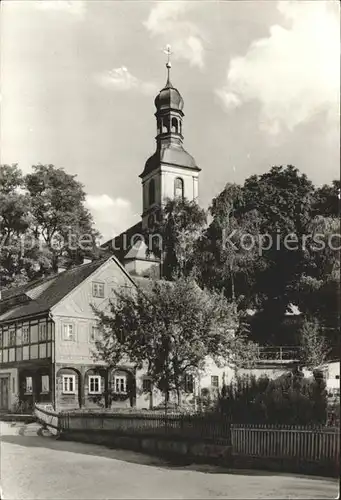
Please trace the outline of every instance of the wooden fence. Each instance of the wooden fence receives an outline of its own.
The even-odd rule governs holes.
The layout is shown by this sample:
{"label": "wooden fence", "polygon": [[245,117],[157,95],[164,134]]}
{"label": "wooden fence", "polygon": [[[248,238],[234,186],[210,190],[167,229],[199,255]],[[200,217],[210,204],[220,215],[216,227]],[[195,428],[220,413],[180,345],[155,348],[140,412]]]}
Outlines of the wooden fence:
{"label": "wooden fence", "polygon": [[34,414],[37,420],[45,426],[54,429],[58,432],[60,429],[60,417],[58,413],[54,411],[52,405],[38,405],[36,404],[34,408]]}
{"label": "wooden fence", "polygon": [[152,414],[147,413],[127,414],[122,413],[112,414],[102,413],[104,414],[94,413],[78,414],[68,413],[60,415],[60,429],[66,431],[82,430],[93,431],[97,430],[102,431],[110,431],[127,435],[147,435],[155,437],[170,437],[203,440],[223,444],[230,444],[231,439],[230,432],[230,424],[226,417],[221,416],[211,417],[200,414],[192,414],[190,415],[173,413],[169,414]]}
{"label": "wooden fence", "polygon": [[325,427],[313,428],[298,426],[240,425],[231,424],[231,433],[232,451],[233,455],[274,459],[296,459],[300,461],[313,462],[327,462],[339,464],[340,443],[339,429]]}
{"label": "wooden fence", "polygon": [[279,426],[261,425],[231,424],[225,417],[199,414],[164,414],[138,413],[134,414],[114,413],[66,413],[58,414],[49,407],[36,404],[35,409],[36,418],[47,426],[70,435],[85,434],[108,433],[108,435],[129,436],[140,438],[150,436],[157,440],[168,439],[172,441],[196,441],[212,443],[230,448],[233,457],[262,459],[269,462],[277,459],[306,464],[324,464],[339,467],[340,442],[339,429],[327,427]]}

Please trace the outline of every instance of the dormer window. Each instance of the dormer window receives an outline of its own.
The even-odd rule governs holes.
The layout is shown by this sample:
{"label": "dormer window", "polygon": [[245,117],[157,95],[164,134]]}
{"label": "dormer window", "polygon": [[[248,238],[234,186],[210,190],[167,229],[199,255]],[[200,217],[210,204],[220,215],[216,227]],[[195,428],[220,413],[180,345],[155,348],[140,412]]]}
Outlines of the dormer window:
{"label": "dormer window", "polygon": [[178,177],[178,178],[175,179],[174,184],[174,194],[175,198],[179,198],[183,199],[184,197],[184,184],[183,179]]}
{"label": "dormer window", "polygon": [[92,296],[98,298],[104,298],[104,283],[97,282],[93,282],[92,285]]}
{"label": "dormer window", "polygon": [[155,203],[155,183],[154,179],[151,179],[149,183],[148,189],[149,195],[149,205],[151,205]]}

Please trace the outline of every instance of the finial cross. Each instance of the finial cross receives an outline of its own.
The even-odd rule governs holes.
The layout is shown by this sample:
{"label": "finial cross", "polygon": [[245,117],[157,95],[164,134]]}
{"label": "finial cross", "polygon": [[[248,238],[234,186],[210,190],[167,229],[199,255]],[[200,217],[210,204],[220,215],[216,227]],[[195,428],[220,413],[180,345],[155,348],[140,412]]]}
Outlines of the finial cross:
{"label": "finial cross", "polygon": [[168,43],[165,50],[164,48],[163,52],[167,55],[167,60],[166,67],[169,68],[171,67],[171,63],[170,59],[171,53],[172,55],[171,47]]}

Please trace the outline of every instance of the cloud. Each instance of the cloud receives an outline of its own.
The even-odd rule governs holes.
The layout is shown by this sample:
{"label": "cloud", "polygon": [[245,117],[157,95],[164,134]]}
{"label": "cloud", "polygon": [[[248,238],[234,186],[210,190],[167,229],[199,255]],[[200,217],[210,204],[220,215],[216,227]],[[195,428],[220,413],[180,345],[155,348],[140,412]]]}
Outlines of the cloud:
{"label": "cloud", "polygon": [[101,75],[97,76],[97,80],[99,84],[107,88],[111,88],[118,91],[122,91],[137,90],[141,92],[149,95],[153,95],[157,90],[156,85],[150,82],[144,82],[139,79],[130,73],[126,67],[123,66],[118,68],[113,69]]}
{"label": "cloud", "polygon": [[270,133],[277,134],[284,129],[292,130],[295,126],[312,118],[315,113],[326,111],[329,118],[337,119],[339,104],[339,53],[340,49],[338,11],[336,11],[334,2],[313,0],[304,2],[292,1],[278,1],[278,8],[287,27],[276,25],[271,26],[269,37],[253,41],[244,57],[236,57],[231,60],[227,73],[227,86],[215,90],[227,110],[236,108],[249,101],[257,101],[261,104],[260,119],[260,127]]}
{"label": "cloud", "polygon": [[79,18],[83,17],[86,8],[85,5],[85,1],[79,0],[39,0],[34,3],[38,9],[47,11],[56,12],[65,12],[75,16]]}
{"label": "cloud", "polygon": [[136,219],[139,215],[133,213],[131,202],[120,197],[116,198],[113,198],[106,194],[101,194],[99,195],[87,195],[86,200],[86,206],[92,214],[95,222],[96,227],[100,232],[102,234],[103,240],[107,240],[119,234],[124,231],[133,224],[137,222]]}
{"label": "cloud", "polygon": [[189,61],[192,66],[204,67],[204,50],[198,26],[189,21],[180,18],[193,8],[196,2],[189,2],[183,1],[173,2],[164,0],[156,3],[150,12],[148,19],[144,23],[144,25],[152,36],[161,36],[164,42],[171,44],[174,55],[174,59],[184,59]]}

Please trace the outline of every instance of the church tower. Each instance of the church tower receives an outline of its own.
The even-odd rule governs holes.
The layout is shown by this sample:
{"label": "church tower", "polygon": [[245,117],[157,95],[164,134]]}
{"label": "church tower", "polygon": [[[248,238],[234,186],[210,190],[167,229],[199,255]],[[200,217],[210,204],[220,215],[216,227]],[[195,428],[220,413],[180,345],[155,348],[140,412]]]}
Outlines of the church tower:
{"label": "church tower", "polygon": [[178,90],[172,84],[170,78],[171,63],[170,58],[171,51],[168,45],[165,53],[169,56],[166,64],[167,72],[167,81],[164,87],[155,98],[157,132],[156,139],[156,152],[146,161],[144,169],[140,176],[142,183],[143,211],[142,216],[142,228],[152,227],[159,214],[160,207],[169,199],[180,197],[195,201],[198,197],[198,180],[200,169],[193,158],[183,147],[183,114],[184,101]]}

